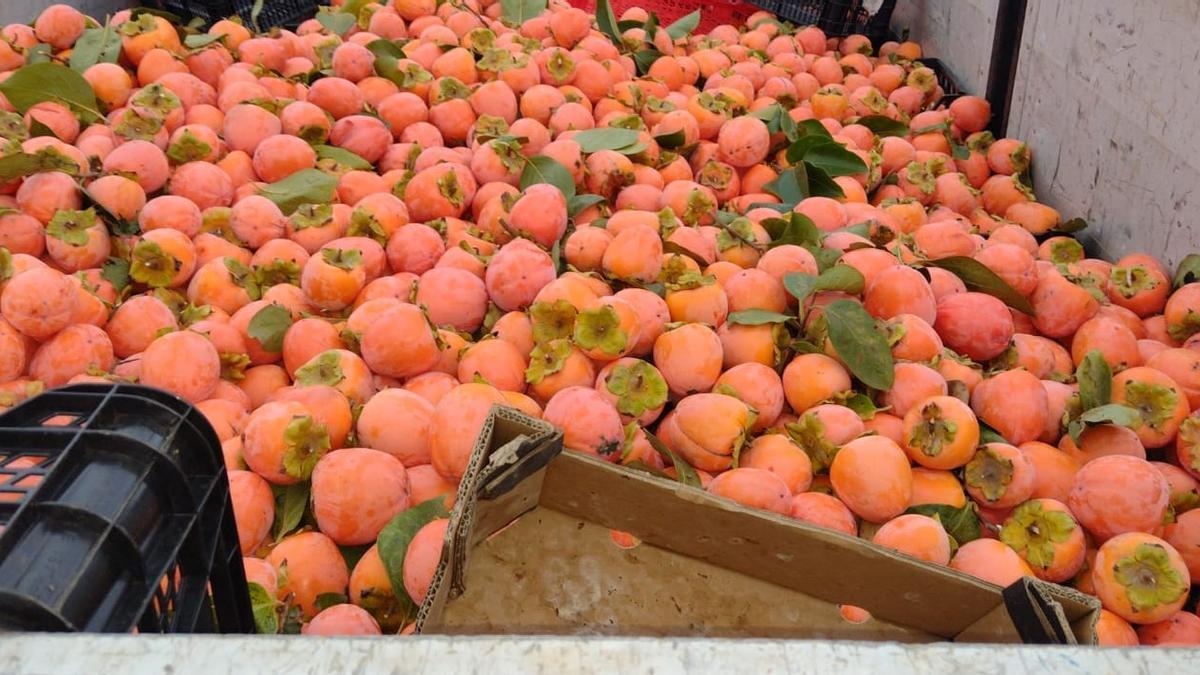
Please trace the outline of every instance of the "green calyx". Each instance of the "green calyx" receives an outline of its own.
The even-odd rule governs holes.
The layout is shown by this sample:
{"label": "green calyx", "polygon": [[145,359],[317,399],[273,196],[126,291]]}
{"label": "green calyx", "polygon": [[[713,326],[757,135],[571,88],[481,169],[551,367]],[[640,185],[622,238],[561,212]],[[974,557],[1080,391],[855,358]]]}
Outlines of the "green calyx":
{"label": "green calyx", "polygon": [[436,183],[440,194],[456,208],[460,207],[464,204],[466,197],[464,192],[458,180],[457,175],[452,169],[444,172],[441,176],[437,178]]}
{"label": "green calyx", "polygon": [[333,222],[333,207],[329,204],[302,204],[289,218],[294,230],[301,231],[305,229],[322,227]]}
{"label": "green calyx", "polygon": [[162,129],[163,123],[162,118],[153,113],[143,115],[134,108],[127,108],[121,115],[119,119],[112,129],[115,134],[127,140],[139,140],[152,141],[158,132]]}
{"label": "green calyx", "polygon": [[544,302],[536,302],[529,308],[533,337],[536,343],[543,344],[557,339],[572,337],[578,313],[576,308],[565,300],[556,300],[552,303]]}
{"label": "green calyx", "polygon": [[388,237],[387,233],[374,215],[366,208],[358,207],[352,213],[346,236],[355,237],[364,237],[369,238],[386,247]]}
{"label": "green calyx", "polygon": [[725,190],[733,179],[734,173],[733,169],[727,165],[722,164],[710,159],[700,170],[697,175],[696,181],[715,190]]}
{"label": "green calyx", "polygon": [[1168,332],[1172,338],[1180,342],[1184,341],[1192,335],[1200,331],[1200,314],[1189,309],[1186,313],[1181,322],[1177,324],[1170,324],[1168,327]]}
{"label": "green calyx", "polygon": [[142,240],[134,248],[131,259],[130,272],[130,277],[139,282],[155,288],[169,286],[181,266],[180,262],[161,248],[157,243],[147,240]]}
{"label": "green calyx", "polygon": [[45,229],[47,235],[72,246],[83,246],[88,244],[90,239],[90,229],[96,225],[96,213],[94,209],[90,208],[85,210],[58,210]]}
{"label": "green calyx", "polygon": [[335,386],[344,379],[340,356],[336,350],[327,350],[296,371],[295,378],[296,382],[303,386],[323,385]]}
{"label": "green calyx", "polygon": [[535,384],[539,383],[549,376],[562,370],[574,348],[569,339],[559,338],[542,343],[538,343],[530,353],[530,362],[525,372],[526,383]]}
{"label": "green calyx", "polygon": [[936,184],[936,173],[928,162],[923,163],[914,161],[909,163],[905,169],[906,179],[912,184],[917,187],[925,194],[933,194]]}
{"label": "green calyx", "polygon": [[[713,199],[703,191],[695,190],[688,195],[685,211],[680,218],[686,225],[696,226],[706,217],[711,216],[717,209],[717,205]],[[720,235],[718,235],[718,243],[721,251],[737,244],[730,244],[726,246],[721,245]],[[744,227],[746,232],[750,232],[750,221],[745,219],[737,219],[744,220]],[[736,219],[731,227],[738,223]]]}
{"label": "green calyx", "polygon": [[[1082,245],[1076,240],[1072,238],[1064,238],[1051,244],[1050,249],[1051,261],[1057,264],[1068,264],[1078,262],[1084,258],[1084,251]],[[1131,297],[1131,295],[1127,295],[1124,297]],[[1114,275],[1116,271],[1114,268]]]}
{"label": "green calyx", "polygon": [[228,352],[223,352],[219,354],[221,369],[221,378],[233,382],[239,382],[245,378],[245,371],[250,365],[250,359],[248,355],[244,353]]}
{"label": "green calyx", "polygon": [[138,91],[129,102],[133,105],[147,109],[152,110],[163,116],[182,107],[182,102],[179,97],[160,83],[152,83]]}
{"label": "green calyx", "polygon": [[569,79],[575,73],[575,63],[568,55],[566,50],[555,50],[546,63],[546,70],[557,80],[561,83]]}
{"label": "green calyx", "polygon": [[785,428],[787,434],[809,457],[812,464],[814,474],[827,471],[836,455],[838,448],[827,438],[823,422],[814,413],[807,413],[799,418],[796,422],[787,424]]}
{"label": "green calyx", "polygon": [[1032,500],[1022,504],[1015,509],[1000,531],[1000,539],[1031,565],[1044,570],[1048,569],[1054,564],[1057,545],[1067,542],[1078,526],[1071,514],[1064,510],[1047,510],[1039,500]]}
{"label": "green calyx", "polygon": [[1125,386],[1125,404],[1137,410],[1143,422],[1155,430],[1161,430],[1164,423],[1171,418],[1178,401],[1178,394],[1166,386],[1136,381],[1130,381]]}
{"label": "green calyx", "polygon": [[467,99],[470,95],[470,90],[466,85],[456,78],[452,77],[443,77],[438,82],[432,103],[433,105],[454,99]]}
{"label": "green calyx", "polygon": [[632,365],[616,367],[611,371],[605,385],[610,392],[618,397],[617,408],[620,413],[632,417],[638,417],[647,411],[661,408],[668,400],[668,385],[659,371],[650,362],[638,361]]}
{"label": "green calyx", "polygon": [[1132,554],[1117,561],[1113,566],[1114,578],[1124,588],[1134,612],[1146,611],[1175,602],[1188,591],[1188,585],[1184,578],[1172,565],[1167,551],[1160,545],[1148,543],[1138,544]]}
{"label": "green calyx", "polygon": [[326,248],[321,250],[322,257],[326,263],[332,266],[345,271],[350,271],[362,264],[362,253],[355,249],[344,249]]}
{"label": "green calyx", "polygon": [[263,289],[282,284],[299,285],[301,270],[296,262],[289,260],[275,260],[255,268],[256,279],[259,285]]}
{"label": "green calyx", "polygon": [[190,162],[202,160],[210,156],[212,149],[210,145],[202,140],[190,130],[185,129],[180,138],[170,145],[167,151],[168,158],[175,164],[184,164]]}
{"label": "green calyx", "polygon": [[0,111],[0,139],[21,142],[27,140],[29,136],[28,130],[21,115],[14,112]]}
{"label": "green calyx", "polygon": [[[1183,421],[1178,432],[1177,443],[1180,450],[1180,457],[1190,457],[1189,468],[1193,473],[1200,473],[1200,452],[1196,451],[1197,444],[1200,444],[1200,418],[1190,416]],[[2,269],[0,269],[0,279],[3,279]],[[2,256],[3,249],[0,249],[0,256]]]}
{"label": "green calyx", "polygon": [[1109,286],[1115,290],[1123,297],[1128,299],[1143,291],[1154,289],[1162,282],[1154,277],[1145,266],[1140,264],[1127,267],[1114,267],[1110,273]]}
{"label": "green calyx", "polygon": [[936,403],[929,403],[921,409],[921,421],[915,425],[908,439],[909,446],[919,448],[926,456],[935,457],[941,454],[945,446],[953,442],[957,434],[957,423],[944,418],[941,410]]}
{"label": "green calyx", "polygon": [[512,173],[519,173],[525,165],[525,159],[520,141],[514,140],[509,140],[497,139],[489,142],[489,145],[506,170]]}
{"label": "green calyx", "polygon": [[978,489],[988,501],[995,501],[1003,497],[1014,475],[1014,466],[1012,461],[1001,456],[991,448],[985,446],[980,448],[965,467],[965,480],[968,486]]}
{"label": "green calyx", "polygon": [[575,322],[573,333],[574,342],[584,349],[596,351],[606,355],[615,357],[620,355],[626,350],[628,343],[628,335],[621,328],[619,315],[610,305],[602,305],[598,307],[580,312]]}
{"label": "green calyx", "polygon": [[313,470],[320,459],[332,446],[325,426],[315,421],[312,416],[294,416],[285,431],[286,449],[283,458],[283,469],[286,474],[299,480],[307,480],[311,477]]}
{"label": "green calyx", "polygon": [[497,139],[509,133],[509,125],[505,119],[497,116],[487,115],[481,115],[476,120],[473,128],[475,140],[482,142]]}
{"label": "green calyx", "polygon": [[226,257],[224,261],[225,266],[229,273],[231,279],[235,284],[244,289],[252,300],[256,300],[261,298],[261,290],[257,283],[254,273],[248,266],[235,259]]}

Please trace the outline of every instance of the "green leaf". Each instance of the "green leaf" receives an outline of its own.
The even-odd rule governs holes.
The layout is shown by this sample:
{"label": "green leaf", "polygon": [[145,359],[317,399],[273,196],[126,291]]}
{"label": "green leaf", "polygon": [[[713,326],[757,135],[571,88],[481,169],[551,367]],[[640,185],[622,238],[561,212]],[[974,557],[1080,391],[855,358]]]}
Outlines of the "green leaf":
{"label": "green leaf", "polygon": [[307,481],[288,485],[272,485],[271,488],[275,498],[275,518],[272,528],[273,538],[276,543],[297,529],[302,521],[308,502],[310,494],[310,485]]}
{"label": "green leaf", "polygon": [[798,132],[800,136],[813,135],[820,136],[832,140],[832,135],[820,121],[813,119],[809,119],[798,123]]}
{"label": "green leaf", "polygon": [[857,378],[868,386],[881,390],[891,389],[894,381],[894,365],[890,349],[885,338],[876,328],[875,321],[860,304],[847,300],[838,300],[825,307],[824,314],[827,323],[828,335],[839,356]]}
{"label": "green leaf", "polygon": [[784,286],[786,290],[802,303],[815,292],[825,290],[835,290],[855,294],[861,293],[865,284],[864,278],[858,270],[848,265],[836,264],[819,275],[814,275],[798,272],[789,274],[784,277]]}
{"label": "green leaf", "polygon": [[501,0],[501,19],[510,26],[518,27],[530,20],[541,15],[545,10],[547,6],[546,0]]}
{"label": "green leaf", "polygon": [[845,199],[845,194],[841,187],[821,168],[805,163],[800,165],[806,167],[808,178],[808,188],[809,196],[821,196],[836,199]]}
{"label": "green leaf", "polygon": [[1080,217],[1076,217],[1066,221],[1053,228],[1052,232],[1065,234],[1069,234],[1081,231],[1087,228],[1088,224],[1086,220]]}
{"label": "green leaf", "polygon": [[183,23],[182,18],[178,15],[171,12],[159,9],[147,7],[137,7],[131,13],[131,19],[136,19],[144,15],[148,15],[158,17],[166,20],[174,25],[178,25]]}
{"label": "green leaf", "polygon": [[662,55],[657,49],[649,48],[637,52],[632,55],[639,74],[645,75],[653,63],[659,59]]}
{"label": "green leaf", "polygon": [[78,174],[78,165],[72,160],[59,152],[53,146],[47,146],[34,153],[17,152],[0,158],[0,181],[7,181],[46,171],[60,171],[73,175]]}
{"label": "green leaf", "polygon": [[822,235],[811,219],[803,214],[796,212],[792,212],[783,217],[766,219],[761,223],[771,237],[770,248],[786,245],[795,245],[805,247],[817,247],[821,245]]}
{"label": "green leaf", "polygon": [[684,130],[680,129],[673,132],[654,137],[655,142],[663,149],[675,149],[681,147],[685,142],[686,138]]}
{"label": "green leaf", "polygon": [[1034,311],[1028,299],[1016,291],[990,269],[974,259],[963,256],[953,256],[929,261],[928,265],[941,268],[953,273],[961,279],[968,290],[988,294],[999,299],[1011,308],[1032,316]]}
{"label": "green leaf", "polygon": [[1138,427],[1141,422],[1141,415],[1137,410],[1127,405],[1109,403],[1086,411],[1079,417],[1080,421],[1086,424],[1113,424],[1130,428]]}
{"label": "green leaf", "polygon": [[927,504],[915,505],[907,509],[905,513],[919,514],[937,519],[958,546],[982,537],[982,529],[978,509],[974,502],[968,501],[966,505],[960,508],[944,504]]}
{"label": "green leaf", "polygon": [[595,13],[597,26],[602,33],[609,37],[610,40],[619,46],[621,43],[621,32],[611,6],[608,0],[597,0]]}
{"label": "green leaf", "polygon": [[568,201],[568,212],[569,216],[573,217],[589,207],[606,200],[602,196],[591,194],[583,194],[571,197]]}
{"label": "green leaf", "polygon": [[698,27],[701,17],[701,11],[697,9],[672,23],[665,29],[673,40],[678,40],[684,38]]}
{"label": "green leaf", "polygon": [[785,170],[775,179],[767,183],[763,187],[766,191],[780,198],[783,203],[794,205],[801,201],[808,196],[807,191],[807,178],[802,179],[801,173],[805,170],[794,167]]}
{"label": "green leaf", "polygon": [[1111,402],[1113,372],[1100,350],[1094,349],[1087,353],[1076,370],[1076,378],[1079,388],[1081,411],[1086,411],[1106,405]]}
{"label": "green leaf", "polygon": [[27,64],[47,63],[51,61],[52,49],[49,44],[41,43],[33,46],[26,50],[25,59]]}
{"label": "green leaf", "polygon": [[992,428],[980,422],[980,444],[995,443],[1000,443],[1007,444],[1008,442],[1001,434]]}
{"label": "green leaf", "polygon": [[319,24],[332,33],[340,37],[344,36],[356,23],[356,16],[342,12],[318,12],[315,17]]}
{"label": "green leaf", "polygon": [[220,33],[214,34],[200,34],[188,35],[184,40],[184,45],[191,49],[197,50],[207,46],[223,39],[224,35]]}
{"label": "green leaf", "polygon": [[341,12],[350,14],[357,17],[363,9],[375,0],[347,0],[339,9]]}
{"label": "green leaf", "polygon": [[261,585],[255,582],[249,582],[248,586],[251,608],[257,634],[275,635],[279,632],[278,618],[276,609],[279,602]]}
{"label": "green leaf", "polygon": [[1189,254],[1183,258],[1176,270],[1173,280],[1173,284],[1175,288],[1180,287],[1189,283],[1200,281],[1200,254]]}
{"label": "green leaf", "polygon": [[675,470],[677,482],[693,487],[702,488],[702,484],[698,475],[693,467],[670,450],[664,443],[648,430],[643,429],[646,437],[651,446],[665,459],[671,463]]}
{"label": "green leaf", "polygon": [[525,190],[531,185],[539,183],[546,183],[558,188],[568,201],[576,194],[574,180],[570,172],[561,164],[552,158],[544,156],[536,156],[528,159],[525,168],[522,172],[519,185],[521,190]]}
{"label": "green leaf", "polygon": [[834,141],[815,145],[804,154],[804,160],[809,166],[808,168],[816,167],[832,177],[853,175],[866,172],[868,168],[859,156]]}
{"label": "green leaf", "polygon": [[406,57],[400,46],[393,41],[381,38],[373,41],[366,45],[367,49],[377,56],[386,55],[393,57],[397,59]]}
{"label": "green leaf", "polygon": [[333,201],[338,181],[336,178],[316,169],[305,169],[260,189],[259,194],[273,201],[287,216],[303,204],[325,204]]}
{"label": "green leaf", "polygon": [[831,139],[817,135],[804,135],[799,138],[790,144],[786,152],[786,157],[789,163],[794,165],[798,165],[802,163],[809,152],[814,148],[821,145],[836,145]]}
{"label": "green leaf", "polygon": [[730,313],[727,318],[727,323],[733,325],[747,325],[754,326],[758,325],[782,323],[794,318],[788,315],[761,309],[749,309]]}
{"label": "green leaf", "polygon": [[123,291],[129,284],[131,263],[127,260],[116,258],[111,258],[103,264],[101,271],[101,278],[109,281],[118,292]]}
{"label": "green leaf", "polygon": [[900,121],[881,115],[871,115],[859,118],[856,123],[866,127],[873,132],[876,136],[883,137],[895,136],[898,137],[907,137],[910,129],[908,125]]}
{"label": "green leaf", "polygon": [[399,513],[383,528],[378,537],[378,552],[387,572],[397,599],[414,609],[417,605],[407,593],[404,585],[403,564],[410,543],[418,531],[427,524],[435,519],[448,517],[443,497],[438,496]]}
{"label": "green leaf", "polygon": [[854,411],[862,420],[871,420],[879,409],[868,395],[861,393],[855,393],[844,401],[844,405]]}
{"label": "green leaf", "polygon": [[330,159],[342,166],[357,170],[371,170],[373,167],[370,162],[358,155],[352,152],[339,147],[324,144],[315,146],[314,147],[318,159]]}
{"label": "green leaf", "polygon": [[73,46],[69,62],[71,69],[81,72],[98,63],[116,63],[121,53],[122,43],[121,36],[114,31],[111,26],[106,25],[101,28],[86,29]]}
{"label": "green leaf", "polygon": [[293,323],[291,314],[289,310],[279,305],[271,304],[258,311],[250,321],[247,330],[249,336],[259,341],[265,351],[273,353],[282,353],[284,336]]}
{"label": "green leaf", "polygon": [[341,604],[346,604],[349,600],[345,594],[339,593],[322,593],[317,596],[314,604],[318,612],[322,611],[330,607]]}
{"label": "green leaf", "polygon": [[637,131],[614,127],[603,127],[582,131],[574,135],[571,139],[580,145],[582,151],[588,154],[602,150],[619,150],[637,143],[639,135]]}
{"label": "green leaf", "polygon": [[46,101],[58,102],[69,106],[88,123],[103,119],[91,87],[81,74],[67,67],[53,63],[36,63],[20,68],[0,84],[0,91],[18,112],[23,114],[35,104]]}

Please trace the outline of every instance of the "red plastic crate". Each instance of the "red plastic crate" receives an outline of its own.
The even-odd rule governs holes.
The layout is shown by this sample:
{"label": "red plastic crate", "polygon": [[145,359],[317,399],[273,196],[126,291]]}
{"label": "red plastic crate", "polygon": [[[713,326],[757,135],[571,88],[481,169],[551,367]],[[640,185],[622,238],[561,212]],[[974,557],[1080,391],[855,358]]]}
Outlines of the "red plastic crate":
{"label": "red plastic crate", "polygon": [[[657,15],[661,25],[665,26],[697,9],[701,9],[701,19],[696,32],[705,33],[722,23],[740,27],[750,15],[759,10],[756,6],[741,0],[710,0],[702,4],[691,0],[609,0],[615,16],[619,19],[622,13],[632,7],[638,7]],[[569,0],[571,5],[594,14],[596,9],[595,0]]]}

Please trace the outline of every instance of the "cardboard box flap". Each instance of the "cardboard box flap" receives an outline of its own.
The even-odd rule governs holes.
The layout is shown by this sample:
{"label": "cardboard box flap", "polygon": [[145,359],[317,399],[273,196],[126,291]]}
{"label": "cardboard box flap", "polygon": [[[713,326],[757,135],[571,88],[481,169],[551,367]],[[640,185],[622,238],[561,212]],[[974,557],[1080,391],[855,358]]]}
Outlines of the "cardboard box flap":
{"label": "cardboard box flap", "polygon": [[478,543],[537,506],[546,465],[562,451],[561,432],[549,423],[524,415],[512,408],[494,405],[481,430],[457,493],[438,569],[417,619],[417,631],[421,632],[428,615],[440,613],[446,602],[462,592],[470,552]]}
{"label": "cardboard box flap", "polygon": [[[561,436],[551,425],[496,407],[484,430],[458,494],[440,566],[418,619],[418,632],[473,634],[511,633],[813,637],[921,642],[951,640],[990,642],[1090,642],[1099,604],[1071,590],[1030,579],[1011,592],[1011,611],[998,587],[943,567],[930,565],[853,537],[740,505],[699,490],[577,453],[560,454]],[[837,609],[843,604],[866,608],[874,620],[858,625],[845,620]],[[609,530],[631,533],[645,543],[632,549],[622,548]]]}

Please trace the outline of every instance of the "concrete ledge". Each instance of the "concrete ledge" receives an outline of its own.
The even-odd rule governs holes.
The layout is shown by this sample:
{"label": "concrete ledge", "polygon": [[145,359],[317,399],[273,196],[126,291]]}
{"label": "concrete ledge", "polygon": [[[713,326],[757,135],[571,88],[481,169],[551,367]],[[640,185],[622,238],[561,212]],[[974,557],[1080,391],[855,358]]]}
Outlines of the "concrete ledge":
{"label": "concrete ledge", "polygon": [[0,672],[12,675],[64,675],[72,673],[118,673],[122,675],[212,675],[277,672],[295,675],[360,672],[465,674],[470,673],[646,673],[728,674],[732,672],[833,674],[868,672],[895,675],[1034,673],[1085,675],[1188,672],[1196,666],[1197,650],[1144,648],[1136,649],[977,645],[745,640],[587,638],[549,637],[292,638],[288,637],[35,635],[0,636]]}

